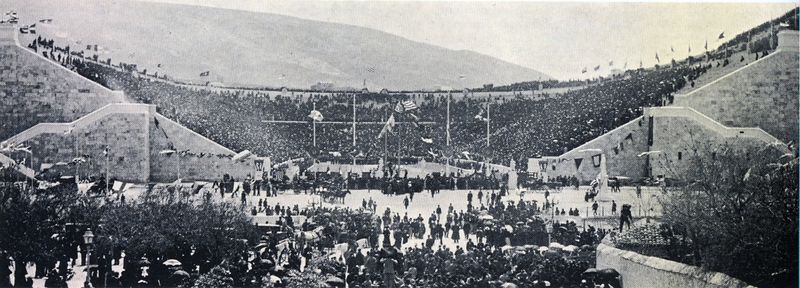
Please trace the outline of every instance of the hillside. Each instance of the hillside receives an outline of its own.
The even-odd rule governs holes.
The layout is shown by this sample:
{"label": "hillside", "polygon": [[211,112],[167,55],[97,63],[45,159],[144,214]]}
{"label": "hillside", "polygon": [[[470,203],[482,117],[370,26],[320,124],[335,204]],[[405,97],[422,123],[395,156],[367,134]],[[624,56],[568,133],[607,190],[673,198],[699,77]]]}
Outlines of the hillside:
{"label": "hillside", "polygon": [[[466,86],[477,87],[486,83],[504,84],[548,77],[540,72],[470,51],[457,51],[412,41],[376,30],[346,25],[313,21],[280,15],[201,7],[121,1],[93,2],[63,2],[10,0],[0,4],[0,10],[16,9],[19,13],[21,25],[37,23],[38,34],[63,44],[71,43],[72,48],[86,49],[87,45],[98,45],[98,51],[86,55],[97,53],[100,59],[112,58],[112,62],[137,63],[140,70],[147,68],[149,73],[160,71],[177,79],[202,82],[215,81],[231,84],[281,86],[304,88],[321,81],[360,88],[365,78],[369,89],[422,89],[441,85],[456,87]],[[45,24],[36,21],[52,17],[52,23]],[[199,77],[202,71],[210,71],[210,77]],[[31,41],[31,35],[24,35],[23,41]]]}

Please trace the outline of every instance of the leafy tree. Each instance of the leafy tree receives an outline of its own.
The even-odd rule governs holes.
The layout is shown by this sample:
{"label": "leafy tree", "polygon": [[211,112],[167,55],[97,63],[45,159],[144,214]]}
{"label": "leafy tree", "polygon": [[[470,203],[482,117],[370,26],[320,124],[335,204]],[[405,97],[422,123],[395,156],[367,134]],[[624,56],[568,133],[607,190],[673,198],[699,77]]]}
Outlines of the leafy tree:
{"label": "leafy tree", "polygon": [[670,224],[687,237],[692,248],[694,263],[710,270],[722,272],[758,286],[797,286],[798,210],[797,200],[798,184],[797,158],[791,154],[784,155],[771,148],[742,150],[727,144],[717,145],[707,144],[701,149],[689,151],[714,151],[707,155],[693,154],[685,168],[677,172],[683,185],[667,188],[661,199],[665,221]]}
{"label": "leafy tree", "polygon": [[227,268],[221,265],[215,267],[208,272],[200,276],[195,282],[193,288],[224,288],[233,287],[233,279],[231,276],[231,272]]}
{"label": "leafy tree", "polygon": [[[6,251],[14,260],[17,267],[26,267],[26,263],[32,261],[44,267],[48,263],[55,263],[56,258],[64,256],[62,248],[64,243],[53,235],[61,233],[64,226],[71,219],[80,203],[82,197],[79,193],[75,184],[61,184],[45,189],[30,188],[20,184],[4,182],[0,186],[0,251]],[[15,279],[15,286],[21,286],[25,280],[26,269],[16,269],[14,273]],[[7,283],[8,279],[0,279],[0,283]]]}
{"label": "leafy tree", "polygon": [[186,267],[200,266],[202,273],[226,260],[235,260],[243,257],[248,246],[256,242],[258,238],[257,230],[245,213],[236,205],[226,202],[216,202],[197,199],[171,191],[145,192],[133,201],[103,206],[97,234],[102,236],[98,242],[98,250],[108,253],[113,249],[126,249],[126,266],[131,268],[141,257],[146,257],[153,261],[162,261],[173,258],[178,259]]}

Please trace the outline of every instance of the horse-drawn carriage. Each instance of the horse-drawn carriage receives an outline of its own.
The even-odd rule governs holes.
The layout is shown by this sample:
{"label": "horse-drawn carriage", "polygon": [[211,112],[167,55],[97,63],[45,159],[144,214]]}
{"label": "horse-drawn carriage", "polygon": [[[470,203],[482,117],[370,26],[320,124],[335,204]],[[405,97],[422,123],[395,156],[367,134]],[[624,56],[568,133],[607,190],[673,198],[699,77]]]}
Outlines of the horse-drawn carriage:
{"label": "horse-drawn carriage", "polygon": [[344,204],[345,197],[352,192],[348,189],[343,181],[322,181],[317,187],[316,193],[320,195],[323,201],[331,203],[340,203]]}
{"label": "horse-drawn carriage", "polygon": [[416,193],[422,192],[424,188],[424,183],[422,179],[394,178],[396,179],[387,179],[384,183],[382,190],[383,194],[397,195],[401,194]]}

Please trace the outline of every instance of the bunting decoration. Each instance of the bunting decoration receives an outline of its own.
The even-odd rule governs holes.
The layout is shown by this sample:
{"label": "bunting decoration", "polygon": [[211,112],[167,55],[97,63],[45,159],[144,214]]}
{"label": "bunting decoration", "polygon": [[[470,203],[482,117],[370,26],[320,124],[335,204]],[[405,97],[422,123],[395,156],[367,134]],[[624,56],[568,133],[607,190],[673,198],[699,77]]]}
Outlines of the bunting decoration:
{"label": "bunting decoration", "polygon": [[594,167],[600,167],[601,163],[601,154],[597,154],[592,156],[592,160]]}

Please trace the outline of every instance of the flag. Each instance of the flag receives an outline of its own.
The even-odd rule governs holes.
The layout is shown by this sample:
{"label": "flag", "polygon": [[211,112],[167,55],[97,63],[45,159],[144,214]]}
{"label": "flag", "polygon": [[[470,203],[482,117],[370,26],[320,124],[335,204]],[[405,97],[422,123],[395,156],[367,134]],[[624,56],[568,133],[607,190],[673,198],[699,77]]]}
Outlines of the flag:
{"label": "flag", "polygon": [[438,157],[438,154],[431,149],[430,149],[426,152],[429,154],[434,157]]}
{"label": "flag", "polygon": [[670,49],[672,53],[673,52],[674,54],[675,50],[674,52],[674,48],[672,45]]}
{"label": "flag", "polygon": [[643,68],[643,63],[640,59],[640,68]]}
{"label": "flag", "polygon": [[660,63],[660,59],[657,53],[656,52],[655,57],[658,63]]}
{"label": "flag", "polygon": [[587,72],[587,67],[584,67],[581,71],[582,74]]}
{"label": "flag", "polygon": [[313,119],[313,121],[319,122],[323,121],[324,117],[323,116],[320,112],[316,110],[312,110],[308,116],[309,118]]}
{"label": "flag", "polygon": [[483,116],[483,114],[486,114],[486,110],[485,110],[484,106],[480,106],[480,110],[482,110],[474,117],[476,120],[488,122],[489,120],[488,118]]}
{"label": "flag", "polygon": [[704,48],[707,52],[708,48],[708,43],[706,38]]}
{"label": "flag", "polygon": [[210,75],[210,71],[207,71],[200,73],[200,77],[205,77]]}
{"label": "flag", "polygon": [[384,136],[384,134],[389,133],[390,133],[392,129],[396,122],[395,121],[394,115],[390,115],[390,116],[386,123],[380,132],[377,138],[380,138]]}
{"label": "flag", "polygon": [[723,32],[719,34],[718,39],[722,39],[725,38],[724,34],[724,30]]}
{"label": "flag", "polygon": [[418,106],[413,102],[408,100],[404,100],[397,103],[394,109],[397,113],[402,113],[413,110],[418,109]]}
{"label": "flag", "polygon": [[176,151],[172,149],[166,149],[161,151],[160,150],[159,154],[164,155],[170,155],[177,152],[178,151]]}
{"label": "flag", "polygon": [[600,65],[596,65],[598,66],[594,67],[594,71],[598,71],[599,70],[601,66]]}

